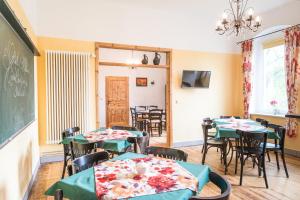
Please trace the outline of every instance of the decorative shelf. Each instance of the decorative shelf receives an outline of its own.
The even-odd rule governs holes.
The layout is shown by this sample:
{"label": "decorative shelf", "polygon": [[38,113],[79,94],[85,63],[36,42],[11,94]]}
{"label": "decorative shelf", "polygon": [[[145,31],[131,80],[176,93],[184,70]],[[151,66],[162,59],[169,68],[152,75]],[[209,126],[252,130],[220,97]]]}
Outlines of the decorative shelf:
{"label": "decorative shelf", "polygon": [[125,63],[109,62],[99,62],[99,65],[112,66],[128,67],[138,67],[153,68],[169,68],[169,66],[167,65],[158,65],[142,64],[131,64]]}

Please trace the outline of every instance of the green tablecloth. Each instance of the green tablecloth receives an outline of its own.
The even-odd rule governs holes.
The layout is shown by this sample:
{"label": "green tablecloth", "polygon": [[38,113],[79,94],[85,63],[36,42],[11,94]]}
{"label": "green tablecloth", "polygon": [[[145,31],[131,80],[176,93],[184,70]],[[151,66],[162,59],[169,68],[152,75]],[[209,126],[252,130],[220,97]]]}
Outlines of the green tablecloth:
{"label": "green tablecloth", "polygon": [[[236,134],[236,130],[235,129],[223,128],[218,127],[218,125],[227,124],[231,123],[230,122],[226,122],[226,120],[222,119],[214,119],[213,121],[215,124],[217,132],[215,137],[218,138],[236,138],[240,137]],[[260,125],[261,124],[257,122],[252,120],[247,120],[243,119],[241,120],[245,120],[245,124],[261,126],[261,129],[254,132],[259,132],[263,133],[267,132],[268,134],[268,138],[271,139],[278,139],[280,138],[278,134],[279,133],[274,132],[274,130],[268,129]]]}
{"label": "green tablecloth", "polygon": [[[126,148],[132,144],[127,141],[128,140],[105,140],[105,141],[97,143],[98,147],[103,149],[117,152],[121,152]],[[77,135],[72,137],[68,137],[64,139],[61,143],[64,144],[68,144],[72,141],[74,141],[82,144],[86,143],[90,143],[89,142],[83,135],[84,134],[79,134]],[[139,137],[143,136],[143,132],[139,131],[128,131],[130,132],[138,137]],[[106,128],[101,128],[94,131],[95,132],[100,131],[104,131],[105,129]]]}
{"label": "green tablecloth", "polygon": [[[53,196],[57,189],[62,189],[64,193],[64,197],[68,198],[72,200],[96,200],[95,187],[94,172],[93,168],[91,168],[61,180],[57,182],[46,191],[45,194]],[[170,192],[166,192],[158,194],[153,195],[149,195],[132,198],[130,199],[137,200],[182,200],[186,200],[193,195],[192,191],[188,189],[183,190],[179,190]],[[195,164],[178,161],[179,164],[190,172],[196,177],[198,178],[199,182],[199,191],[201,191],[204,186],[209,180],[209,176],[210,169],[208,166],[204,165]],[[145,155],[132,153],[126,153],[113,159],[114,160],[132,159],[133,158],[145,157]]]}

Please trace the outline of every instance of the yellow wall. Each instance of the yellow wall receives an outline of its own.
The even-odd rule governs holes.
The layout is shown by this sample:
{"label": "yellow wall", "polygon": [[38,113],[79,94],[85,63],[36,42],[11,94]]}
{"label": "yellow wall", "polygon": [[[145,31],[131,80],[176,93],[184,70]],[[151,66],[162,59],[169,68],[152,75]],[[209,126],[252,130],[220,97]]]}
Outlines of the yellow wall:
{"label": "yellow wall", "polygon": [[[38,94],[39,92],[38,101],[38,106],[39,128],[39,139],[40,145],[46,145],[46,76],[45,55],[45,51],[50,50],[73,51],[88,52],[95,53],[95,43],[93,42],[80,41],[64,39],[52,38],[42,37],[38,37],[39,50],[41,55],[38,59]],[[90,65],[91,66],[90,71],[90,96],[91,94],[90,101],[91,99],[90,106],[90,114],[92,122],[95,128],[96,121],[95,116],[96,118],[95,99],[95,58],[92,58]]]}
{"label": "yellow wall", "polygon": [[[241,115],[240,103],[241,99],[241,90],[238,89],[241,84],[240,55],[232,54],[210,53],[191,51],[173,50],[172,73],[173,78],[172,80],[173,130],[173,141],[175,144],[181,142],[190,142],[197,141],[202,139],[202,129],[201,127],[202,119],[206,117],[218,117],[221,115]],[[211,71],[211,78],[210,87],[207,89],[203,89],[181,88],[181,79],[183,70],[206,70]]]}
{"label": "yellow wall", "polygon": [[[25,193],[29,185],[32,176],[34,171],[39,165],[39,157],[38,134],[38,122],[36,119],[32,124],[23,131],[15,138],[0,150],[0,158],[1,162],[0,166],[0,200],[18,200],[23,199]],[[15,0],[8,0],[9,5],[13,10],[22,24],[27,30],[32,40],[36,43],[36,36],[34,35],[30,25],[19,3],[19,1]],[[35,60],[35,72],[36,70],[36,58]],[[37,99],[36,101],[36,111],[37,109]],[[35,86],[37,85],[35,82]],[[36,80],[36,73],[35,78]],[[36,114],[37,117],[37,111]]]}

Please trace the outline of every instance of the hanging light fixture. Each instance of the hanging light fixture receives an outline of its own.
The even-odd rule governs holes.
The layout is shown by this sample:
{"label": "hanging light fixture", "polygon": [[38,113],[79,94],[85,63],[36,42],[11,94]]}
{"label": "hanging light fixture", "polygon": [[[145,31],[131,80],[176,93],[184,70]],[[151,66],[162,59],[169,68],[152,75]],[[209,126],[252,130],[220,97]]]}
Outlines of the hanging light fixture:
{"label": "hanging light fixture", "polygon": [[230,8],[231,9],[225,9],[221,19],[217,21],[216,29],[215,30],[221,35],[225,34],[228,31],[229,35],[234,33],[237,36],[242,32],[246,30],[250,30],[254,32],[258,30],[261,25],[261,18],[258,16],[254,16],[254,12],[253,8],[247,8],[248,0],[229,0]]}

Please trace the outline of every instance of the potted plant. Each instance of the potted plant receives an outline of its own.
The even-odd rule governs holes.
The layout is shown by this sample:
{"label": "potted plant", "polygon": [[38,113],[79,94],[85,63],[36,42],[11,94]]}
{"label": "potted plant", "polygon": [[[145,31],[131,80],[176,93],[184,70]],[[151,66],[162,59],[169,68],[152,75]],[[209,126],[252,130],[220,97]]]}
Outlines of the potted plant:
{"label": "potted plant", "polygon": [[277,109],[278,101],[274,99],[275,100],[270,101],[270,104],[273,108],[273,114],[275,115],[279,114],[279,110]]}

